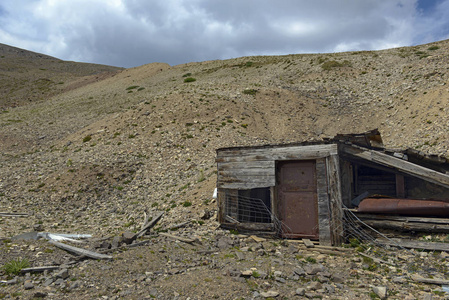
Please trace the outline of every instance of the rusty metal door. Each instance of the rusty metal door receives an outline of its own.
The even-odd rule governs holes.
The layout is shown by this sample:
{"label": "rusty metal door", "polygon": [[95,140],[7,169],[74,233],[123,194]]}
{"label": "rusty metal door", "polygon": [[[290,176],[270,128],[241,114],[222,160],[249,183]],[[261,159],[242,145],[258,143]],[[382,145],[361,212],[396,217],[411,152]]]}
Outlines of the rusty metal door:
{"label": "rusty metal door", "polygon": [[277,186],[279,205],[279,211],[282,222],[286,225],[282,230],[282,236],[289,238],[305,238],[318,239],[319,234],[318,229],[318,214],[317,191],[316,168],[316,161],[312,160],[304,161],[292,161],[278,162],[277,173]]}

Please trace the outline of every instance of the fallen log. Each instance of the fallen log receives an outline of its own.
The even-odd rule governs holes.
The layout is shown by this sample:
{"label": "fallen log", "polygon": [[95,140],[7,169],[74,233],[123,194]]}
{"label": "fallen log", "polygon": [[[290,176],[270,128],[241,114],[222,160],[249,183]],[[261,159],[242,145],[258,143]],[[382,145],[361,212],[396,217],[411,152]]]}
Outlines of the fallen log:
{"label": "fallen log", "polygon": [[79,255],[88,257],[96,259],[112,259],[113,257],[111,256],[102,254],[84,249],[64,244],[53,240],[49,240],[49,242],[57,247],[62,249]]}

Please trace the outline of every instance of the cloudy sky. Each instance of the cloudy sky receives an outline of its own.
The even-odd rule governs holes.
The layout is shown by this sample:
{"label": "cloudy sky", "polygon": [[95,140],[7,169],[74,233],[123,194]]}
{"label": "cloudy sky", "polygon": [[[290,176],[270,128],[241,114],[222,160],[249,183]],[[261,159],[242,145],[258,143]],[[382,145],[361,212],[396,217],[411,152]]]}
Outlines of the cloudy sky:
{"label": "cloudy sky", "polygon": [[125,67],[132,67],[154,62],[164,62],[174,65],[188,62],[230,58],[251,55],[273,55],[301,53],[335,52],[357,50],[372,50],[421,44],[449,38],[449,0],[247,0],[0,0],[0,43],[54,56],[61,59],[104,64]]}

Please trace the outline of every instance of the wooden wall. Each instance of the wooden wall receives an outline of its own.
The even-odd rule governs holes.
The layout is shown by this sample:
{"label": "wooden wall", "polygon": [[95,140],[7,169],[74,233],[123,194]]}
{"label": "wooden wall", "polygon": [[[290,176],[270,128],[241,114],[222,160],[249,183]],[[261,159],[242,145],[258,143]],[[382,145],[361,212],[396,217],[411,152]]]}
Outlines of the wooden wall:
{"label": "wooden wall", "polygon": [[328,145],[287,146],[269,147],[264,148],[220,149],[217,152],[217,188],[230,189],[249,189],[267,187],[272,187],[276,185],[276,177],[275,162],[289,160],[302,160],[322,158],[337,154],[337,144],[330,144]]}
{"label": "wooden wall", "polygon": [[218,169],[217,180],[217,187],[219,191],[219,221],[226,223],[224,212],[224,201],[223,192],[229,193],[233,191],[267,187],[271,188],[272,213],[277,216],[276,193],[276,161],[299,160],[316,160],[317,176],[318,216],[319,235],[320,243],[325,244],[339,244],[341,240],[342,220],[341,209],[342,205],[338,151],[336,143],[326,145],[286,146],[248,148],[240,148],[218,149],[216,161]]}

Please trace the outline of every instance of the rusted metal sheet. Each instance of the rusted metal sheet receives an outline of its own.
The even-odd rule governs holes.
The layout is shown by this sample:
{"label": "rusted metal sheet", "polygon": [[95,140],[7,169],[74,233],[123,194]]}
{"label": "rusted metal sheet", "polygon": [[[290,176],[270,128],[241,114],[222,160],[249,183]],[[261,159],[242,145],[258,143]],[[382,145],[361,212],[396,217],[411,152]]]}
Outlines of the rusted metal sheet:
{"label": "rusted metal sheet", "polygon": [[447,202],[435,200],[419,200],[409,199],[387,198],[365,198],[359,205],[357,212],[371,213],[392,214],[398,214],[416,216],[449,216],[449,203]]}
{"label": "rusted metal sheet", "polygon": [[282,233],[283,236],[289,238],[310,238],[315,239],[319,238],[318,221],[317,192],[316,167],[316,163],[313,159],[309,161],[291,161],[279,163],[278,184],[279,202],[282,221],[286,226]]}

